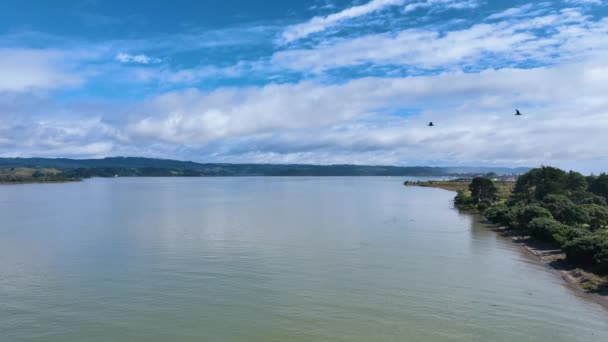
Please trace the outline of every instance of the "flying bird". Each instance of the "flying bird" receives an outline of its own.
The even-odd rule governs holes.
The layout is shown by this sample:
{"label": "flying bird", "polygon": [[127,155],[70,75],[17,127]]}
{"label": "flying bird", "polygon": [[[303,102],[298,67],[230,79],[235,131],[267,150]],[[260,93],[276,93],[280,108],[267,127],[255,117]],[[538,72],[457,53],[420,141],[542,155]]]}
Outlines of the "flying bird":
{"label": "flying bird", "polygon": [[434,125],[434,123],[433,122],[429,122],[428,126],[431,127],[435,126]]}
{"label": "flying bird", "polygon": [[518,109],[516,109],[516,111],[515,115],[517,116],[521,116],[522,115]]}

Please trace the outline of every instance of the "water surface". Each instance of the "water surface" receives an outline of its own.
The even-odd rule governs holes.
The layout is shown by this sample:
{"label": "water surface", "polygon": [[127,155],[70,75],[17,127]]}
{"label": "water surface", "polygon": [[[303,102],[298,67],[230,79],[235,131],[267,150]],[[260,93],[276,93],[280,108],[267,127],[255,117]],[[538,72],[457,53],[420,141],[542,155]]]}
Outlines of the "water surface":
{"label": "water surface", "polygon": [[0,186],[0,341],[367,341],[608,341],[608,311],[567,286],[559,276],[513,244],[451,207],[453,193],[439,189],[402,187],[403,178],[167,178],[93,179],[79,183]]}

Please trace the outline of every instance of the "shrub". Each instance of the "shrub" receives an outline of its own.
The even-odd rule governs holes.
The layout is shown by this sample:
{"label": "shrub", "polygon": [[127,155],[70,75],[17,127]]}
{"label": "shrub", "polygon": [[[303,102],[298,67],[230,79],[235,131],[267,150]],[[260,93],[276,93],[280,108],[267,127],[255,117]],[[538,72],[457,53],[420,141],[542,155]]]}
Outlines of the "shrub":
{"label": "shrub", "polygon": [[563,247],[568,259],[572,262],[576,264],[588,266],[591,265],[604,264],[608,263],[608,236],[604,234],[592,234],[577,238],[566,243]]}
{"label": "shrub", "polygon": [[588,204],[607,205],[606,199],[603,197],[587,191],[575,191],[570,194],[570,199],[577,204]]}
{"label": "shrub", "polygon": [[598,230],[604,226],[608,225],[608,207],[595,204],[587,204],[581,206],[585,212],[588,219],[586,221],[589,225],[592,231]]}
{"label": "shrub", "polygon": [[542,217],[538,217],[531,220],[528,225],[528,230],[531,236],[541,241],[550,242],[554,242],[554,235],[569,228],[565,225],[552,218]]}
{"label": "shrub", "polygon": [[477,208],[481,213],[492,206],[492,202],[488,200],[482,200],[477,204]]}
{"label": "shrub", "polygon": [[589,221],[589,217],[587,212],[573,202],[567,197],[563,195],[550,194],[545,197],[540,205],[550,211],[553,217],[560,222],[568,224],[585,223]]}
{"label": "shrub", "polygon": [[504,204],[497,204],[488,208],[484,212],[484,216],[492,223],[506,226],[510,226],[514,223],[515,216],[512,210]]}
{"label": "shrub", "polygon": [[592,234],[589,230],[579,227],[564,226],[564,227],[554,234],[553,235],[553,240],[561,246],[562,246],[568,242],[581,237],[586,236]]}
{"label": "shrub", "polygon": [[474,177],[469,187],[471,193],[471,197],[474,204],[478,204],[485,201],[493,202],[496,197],[497,189],[494,184],[490,179],[482,177]]}
{"label": "shrub", "polygon": [[473,206],[473,202],[470,196],[469,196],[465,193],[462,191],[458,191],[456,196],[454,200],[454,204],[458,207],[465,208],[471,207]]}
{"label": "shrub", "polygon": [[589,184],[589,191],[590,191],[595,194],[601,196],[605,198],[608,198],[608,174],[603,173],[605,174],[602,174],[597,177],[592,178],[591,182]]}
{"label": "shrub", "polygon": [[531,221],[536,218],[553,218],[551,213],[546,209],[536,204],[532,204],[524,207],[516,211],[516,218],[519,230],[528,231],[528,226]]}

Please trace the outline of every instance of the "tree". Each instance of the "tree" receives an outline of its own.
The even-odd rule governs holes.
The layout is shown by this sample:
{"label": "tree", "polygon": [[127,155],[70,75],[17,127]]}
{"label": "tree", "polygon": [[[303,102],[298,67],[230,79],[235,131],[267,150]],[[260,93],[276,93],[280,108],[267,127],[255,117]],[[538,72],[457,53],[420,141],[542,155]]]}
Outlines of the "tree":
{"label": "tree", "polygon": [[586,178],[581,174],[577,172],[573,171],[569,171],[568,176],[567,174],[566,186],[568,190],[572,192],[575,191],[583,191],[587,189],[588,188],[588,184]]}
{"label": "tree", "polygon": [[478,204],[483,201],[493,202],[496,197],[497,189],[494,184],[490,179],[482,177],[474,177],[469,187],[470,192],[471,190],[471,196],[473,203]]}
{"label": "tree", "polygon": [[608,199],[608,174],[604,173],[603,173],[597,177],[593,178],[589,185],[589,191],[599,196],[601,196],[607,199]]}
{"label": "tree", "polygon": [[539,169],[533,169],[528,172],[524,174],[519,176],[517,180],[511,196],[511,203],[521,203],[530,204],[534,200],[535,196],[536,183],[537,175]]}
{"label": "tree", "polygon": [[606,198],[587,191],[575,191],[570,194],[569,198],[577,204],[590,204],[607,205]]}
{"label": "tree", "polygon": [[546,209],[536,204],[532,204],[524,207],[517,211],[516,216],[517,222],[520,230],[528,231],[528,225],[533,219],[538,218],[553,218],[551,213]]}
{"label": "tree", "polygon": [[494,205],[489,208],[484,212],[484,216],[492,223],[501,225],[506,226],[512,226],[515,220],[515,216],[512,210],[504,204],[500,203],[495,205]]}
{"label": "tree", "polygon": [[514,188],[512,199],[513,202],[522,202],[528,204],[532,203],[535,200],[542,200],[547,194],[565,194],[567,191],[567,186],[568,174],[560,169],[547,166],[541,166],[543,167],[533,169],[519,177]]}
{"label": "tree", "polygon": [[553,217],[558,221],[567,224],[587,223],[589,219],[587,212],[563,195],[548,194],[543,200],[541,204],[543,207],[550,211]]}
{"label": "tree", "polygon": [[565,244],[563,248],[569,260],[576,264],[583,265],[587,265],[604,264],[608,263],[608,237],[604,234],[598,234],[596,233],[577,238]]}
{"label": "tree", "polygon": [[554,235],[569,228],[565,225],[552,218],[540,217],[536,218],[532,219],[528,225],[528,229],[531,236],[542,241],[549,242],[555,241]]}
{"label": "tree", "polygon": [[555,242],[556,242],[561,246],[575,239],[592,234],[589,230],[579,227],[566,226],[553,234],[553,238]]}
{"label": "tree", "polygon": [[457,207],[464,208],[470,207],[472,205],[472,201],[471,197],[466,194],[462,191],[459,190],[454,200],[454,203]]}
{"label": "tree", "polygon": [[537,200],[542,200],[546,196],[550,194],[565,194],[567,187],[567,181],[568,177],[566,173],[562,170],[557,168],[546,166],[542,166],[539,173],[537,175],[535,194]]}
{"label": "tree", "polygon": [[584,210],[588,218],[586,223],[588,223],[589,227],[592,231],[596,231],[604,226],[608,225],[608,207],[595,204],[587,204],[581,206],[581,209]]}

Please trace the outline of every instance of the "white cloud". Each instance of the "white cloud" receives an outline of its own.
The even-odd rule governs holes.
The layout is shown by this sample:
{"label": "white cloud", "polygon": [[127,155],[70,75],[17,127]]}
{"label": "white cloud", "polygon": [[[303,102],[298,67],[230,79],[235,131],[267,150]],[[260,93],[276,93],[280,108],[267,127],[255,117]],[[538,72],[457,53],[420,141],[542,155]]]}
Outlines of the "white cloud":
{"label": "white cloud", "polygon": [[[315,33],[324,31],[339,24],[344,21],[371,14],[383,10],[388,7],[405,5],[406,0],[372,0],[365,4],[351,7],[324,17],[322,16],[317,16],[306,22],[290,26],[285,29],[281,36],[283,42],[288,43],[304,38]],[[478,6],[478,0],[425,0],[407,4],[404,9],[404,12],[410,12],[420,8],[431,8],[438,7],[450,9],[461,9],[474,8]]]}
{"label": "white cloud", "polygon": [[444,8],[453,9],[468,9],[477,7],[479,4],[477,0],[463,0],[459,1],[447,0],[425,0],[423,1],[413,2],[406,5],[403,11],[407,13],[417,10],[421,8],[427,8],[436,6],[440,6]]}
{"label": "white cloud", "polygon": [[527,14],[531,10],[534,8],[534,4],[525,4],[525,5],[518,7],[510,8],[500,12],[491,15],[486,18],[489,20],[493,20],[509,18],[522,16]]}
{"label": "white cloud", "polygon": [[[599,171],[608,155],[600,146],[607,145],[608,115],[608,65],[604,59],[598,59],[567,65],[529,69],[489,70],[474,74],[446,73],[440,75],[399,78],[363,78],[336,85],[308,82],[241,88],[225,88],[207,92],[193,89],[168,93],[139,104],[133,104],[114,119],[109,115],[117,110],[110,107],[65,107],[47,99],[35,103],[28,97],[0,97],[0,155],[20,155],[96,157],[125,154],[192,159],[203,161],[393,164],[413,163],[472,164],[531,165],[545,163],[574,167],[580,163],[594,160],[586,170]],[[525,115],[519,119],[512,114],[516,107]],[[426,128],[427,121],[435,121],[436,127]],[[404,116],[394,115],[403,111],[414,113]]]}
{"label": "white cloud", "polygon": [[[597,147],[607,145],[608,115],[608,65],[604,57],[608,52],[608,19],[589,15],[586,6],[561,10],[535,3],[493,14],[481,22],[459,21],[436,27],[427,26],[396,30],[402,23],[390,27],[390,33],[369,34],[367,30],[356,38],[327,38],[315,46],[282,51],[251,61],[241,61],[225,68],[212,64],[183,69],[144,54],[133,55],[116,51],[145,51],[151,54],[167,54],[167,49],[221,49],[225,40],[212,37],[232,38],[229,44],[250,39],[240,31],[218,33],[196,45],[198,35],[189,35],[178,42],[172,37],[165,37],[163,45],[154,51],[150,42],[114,42],[91,48],[92,57],[67,47],[63,50],[3,49],[0,53],[0,155],[21,155],[93,157],[124,154],[191,159],[203,161],[391,164],[415,163],[533,165],[544,163],[574,167],[582,163],[598,171],[608,163],[608,153]],[[283,34],[286,41],[294,41],[352,19],[401,5],[404,13],[416,10],[434,11],[477,6],[475,1],[375,1],[288,28]],[[56,100],[47,92],[38,91],[81,85],[86,77],[92,82],[110,82],[123,86],[133,79],[148,83],[141,92],[148,101],[126,100],[119,109],[104,101],[75,106],[86,87],[75,98]],[[182,89],[210,78],[222,81],[244,80],[254,85],[260,75],[284,77],[292,83],[228,87],[210,90]],[[437,75],[410,77],[360,77],[354,76],[367,66],[397,69],[405,65]],[[274,38],[277,28],[251,31],[255,41]],[[316,77],[311,81],[297,81],[288,77],[301,73]],[[353,66],[335,79],[327,70]],[[526,114],[518,119],[512,115],[516,107]],[[428,120],[437,123],[435,128],[425,127]],[[156,96],[167,89],[180,89]],[[339,78],[340,84],[326,83]]]}
{"label": "white cloud", "polygon": [[74,86],[79,84],[83,81],[82,77],[74,73],[68,66],[63,63],[68,56],[63,52],[55,50],[23,49],[0,49],[0,92],[5,91],[26,91],[42,89],[54,89],[67,86]]}
{"label": "white cloud", "polygon": [[449,31],[443,34],[427,29],[408,29],[395,34],[390,33],[372,34],[350,39],[340,39],[324,43],[309,49],[298,49],[279,51],[272,58],[273,63],[288,69],[319,73],[332,68],[349,67],[370,63],[376,65],[407,65],[419,68],[451,68],[471,65],[478,68],[488,67],[485,63],[490,63],[490,67],[499,67],[525,61],[545,62],[579,59],[590,54],[598,55],[608,52],[608,18],[595,22],[575,9],[566,9],[557,13],[531,18],[476,24],[465,29]]}
{"label": "white cloud", "polygon": [[[348,162],[397,164],[413,160],[426,161],[441,160],[448,164],[483,163],[534,165],[542,162],[567,164],[575,161],[608,158],[608,153],[595,147],[608,143],[605,132],[608,128],[608,100],[604,95],[608,90],[608,65],[603,60],[551,68],[490,70],[475,74],[451,73],[441,75],[403,78],[368,78],[350,81],[342,85],[324,85],[312,82],[249,88],[245,89],[227,88],[206,93],[194,90],[166,94],[136,109],[137,116],[127,129],[132,139],[202,148],[213,146],[207,155],[223,161],[285,162],[292,161],[325,163]],[[421,112],[417,115],[400,117],[389,114],[406,107]],[[512,114],[517,106],[525,113],[524,117],[518,119]],[[438,125],[431,129],[426,127],[427,121],[433,121]]]}
{"label": "white cloud", "polygon": [[144,54],[132,55],[133,54],[122,53],[118,53],[115,57],[116,60],[122,63],[127,63],[148,64],[159,63],[160,59],[150,57]]}
{"label": "white cloud", "polygon": [[313,17],[310,21],[288,27],[282,34],[282,37],[285,42],[290,42],[304,38],[314,33],[323,31],[337,24],[342,21],[366,15],[383,9],[389,6],[402,5],[406,0],[373,0],[365,4],[348,8],[336,13],[323,17]]}
{"label": "white cloud", "polygon": [[569,4],[580,5],[600,5],[602,4],[602,0],[565,0],[565,2]]}

